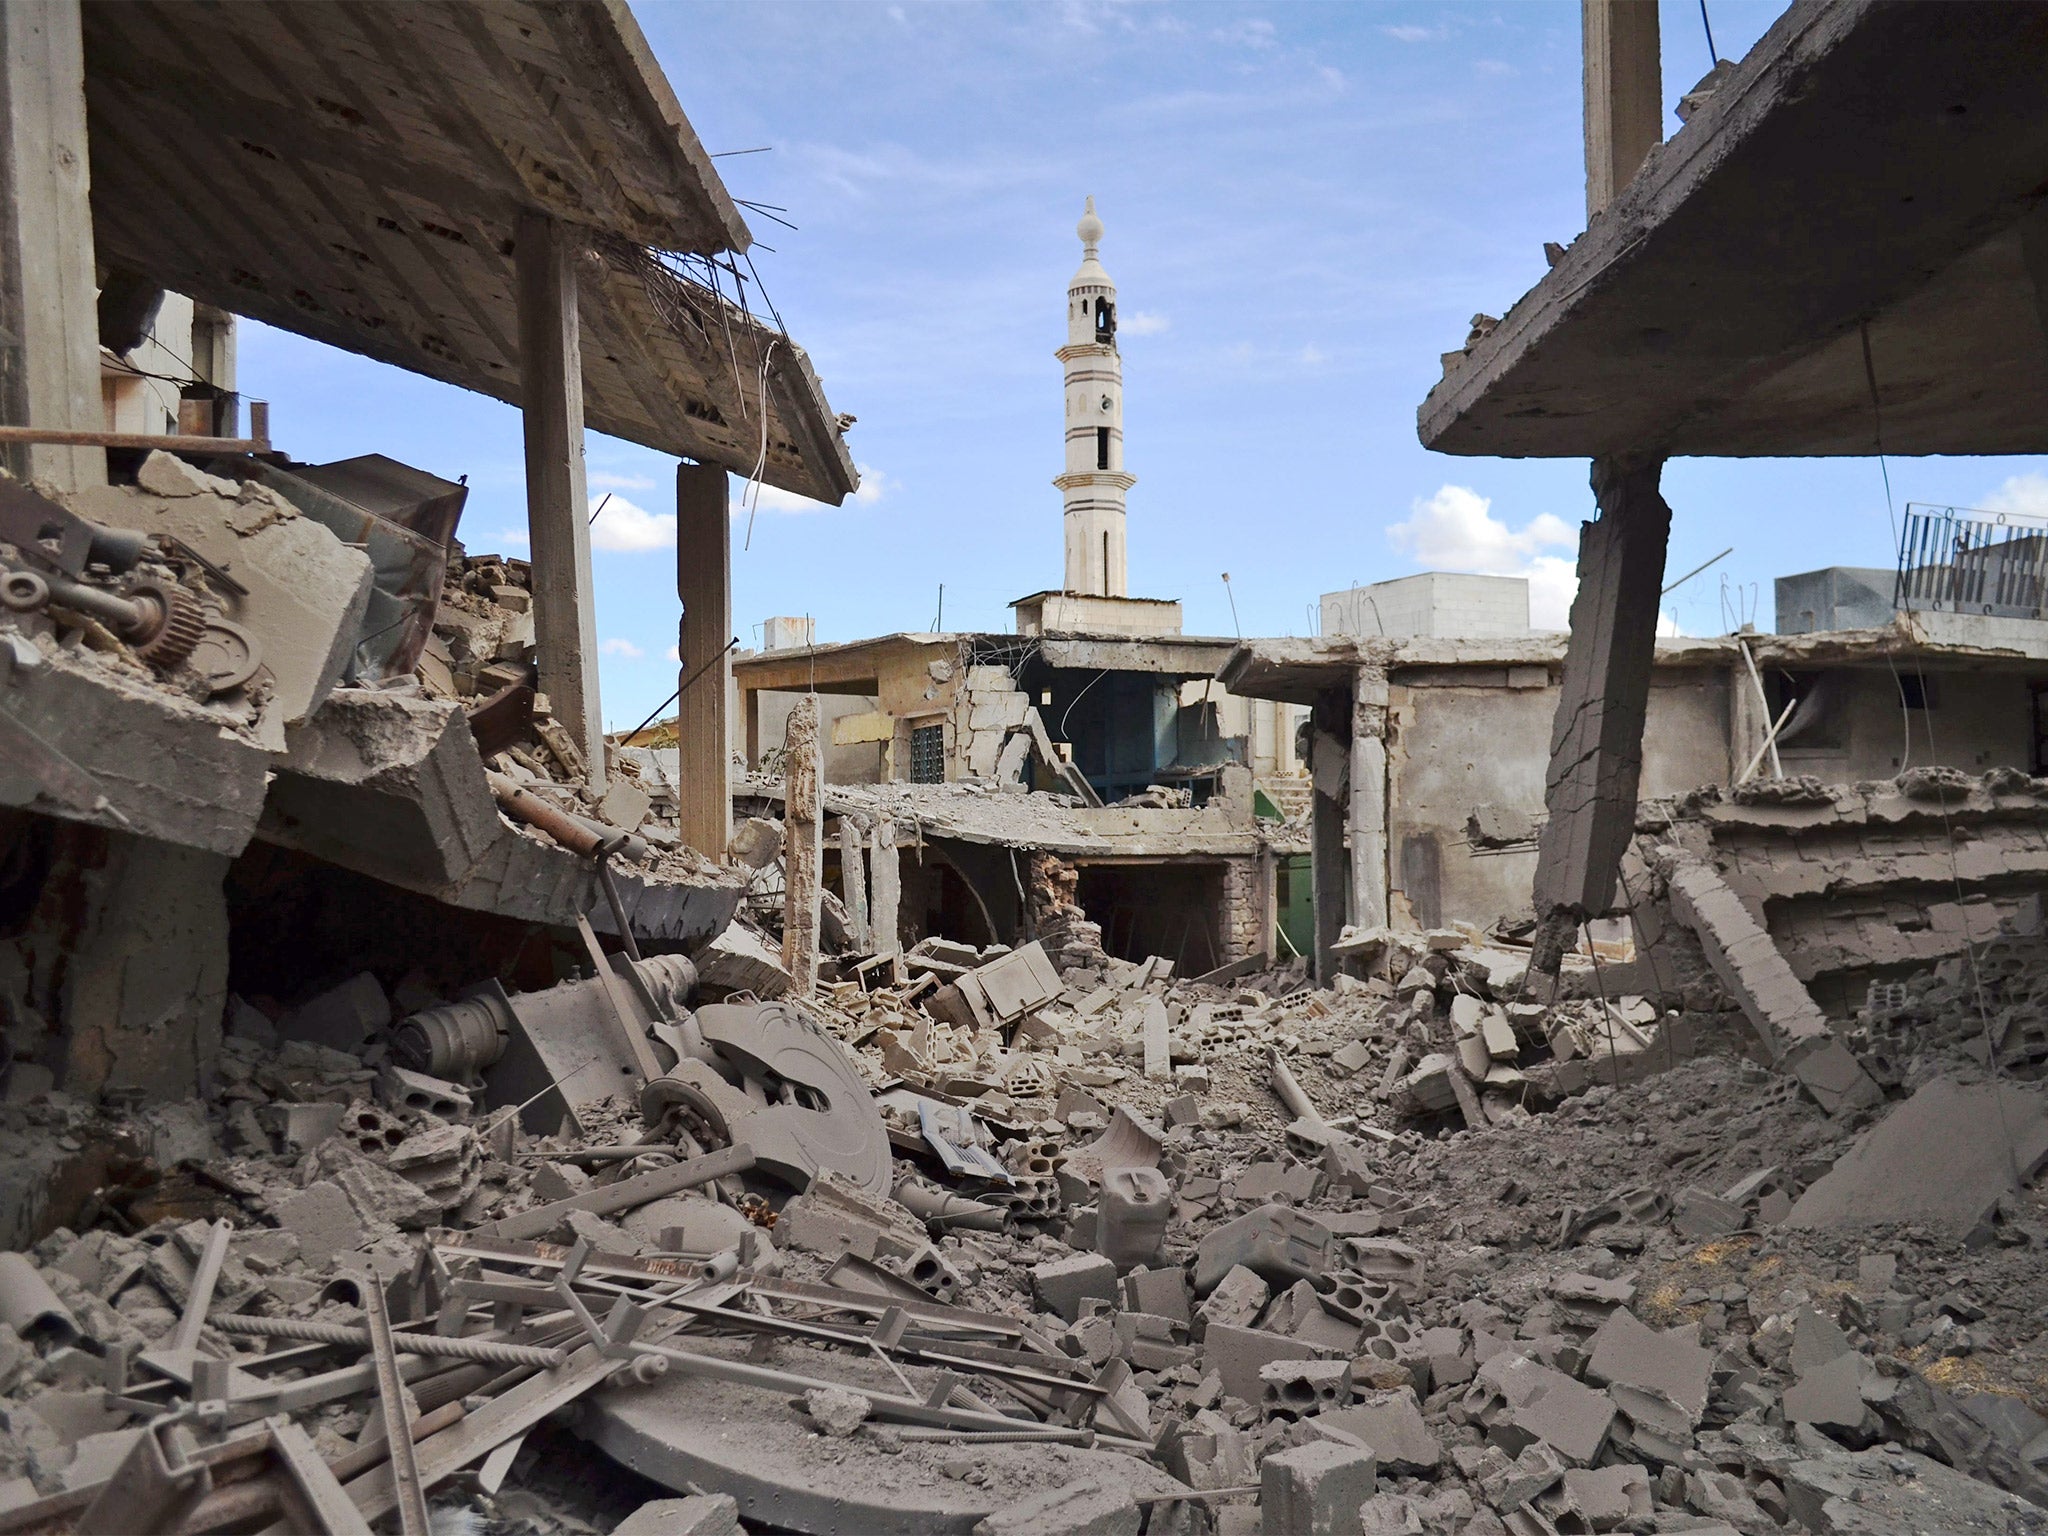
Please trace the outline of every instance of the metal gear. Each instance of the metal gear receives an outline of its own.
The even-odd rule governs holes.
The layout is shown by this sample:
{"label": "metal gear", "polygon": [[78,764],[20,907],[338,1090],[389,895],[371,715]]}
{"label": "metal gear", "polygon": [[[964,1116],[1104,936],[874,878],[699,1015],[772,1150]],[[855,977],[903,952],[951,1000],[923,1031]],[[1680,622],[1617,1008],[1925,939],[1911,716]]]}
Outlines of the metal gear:
{"label": "metal gear", "polygon": [[[177,585],[146,581],[132,585],[125,595],[144,614],[144,622],[128,638],[139,659],[161,674],[171,672],[189,658],[204,636],[207,625],[207,612],[197,599]],[[156,616],[153,625],[147,617],[152,613]]]}

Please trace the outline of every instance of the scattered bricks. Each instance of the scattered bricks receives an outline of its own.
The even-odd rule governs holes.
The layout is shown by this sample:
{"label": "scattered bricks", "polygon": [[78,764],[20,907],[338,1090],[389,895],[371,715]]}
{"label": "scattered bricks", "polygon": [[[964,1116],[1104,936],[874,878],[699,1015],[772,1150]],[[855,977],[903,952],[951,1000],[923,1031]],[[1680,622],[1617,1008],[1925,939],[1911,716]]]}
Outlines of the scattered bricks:
{"label": "scattered bricks", "polygon": [[1802,1306],[1792,1316],[1793,1338],[1789,1358],[1790,1368],[1795,1375],[1803,1375],[1829,1362],[1853,1352],[1853,1346],[1837,1324],[1810,1306]]}
{"label": "scattered bricks", "polygon": [[644,1504],[613,1529],[613,1536],[740,1536],[738,1505],[733,1496],[722,1494],[701,1494],[682,1498],[657,1500]]}
{"label": "scattered bricks", "polygon": [[1359,1510],[1361,1536],[1425,1536],[1429,1529],[1449,1529],[1445,1526],[1426,1527],[1414,1500],[1394,1494],[1382,1493],[1365,1502]]}
{"label": "scattered bricks", "polygon": [[338,1135],[319,1145],[307,1159],[312,1174],[337,1186],[365,1223],[389,1222],[403,1229],[421,1229],[438,1222],[444,1208],[431,1196],[411,1182],[355,1150],[343,1136]]}
{"label": "scattered bricks", "polygon": [[1648,1328],[1625,1307],[1617,1309],[1593,1336],[1586,1374],[1589,1380],[1610,1386],[1610,1396],[1631,1421],[1674,1439],[1687,1439],[1705,1413],[1711,1389],[1713,1354],[1699,1345],[1697,1323],[1663,1332]]}
{"label": "scattered bricks", "polygon": [[1138,1371],[1159,1371],[1190,1363],[1199,1358],[1199,1351],[1176,1341],[1182,1329],[1173,1319],[1135,1311],[1120,1311],[1113,1318],[1113,1329],[1118,1353]]}
{"label": "scattered bricks", "polygon": [[1260,1391],[1259,1406],[1268,1419],[1293,1420],[1341,1406],[1350,1400],[1352,1389],[1352,1370],[1349,1360],[1307,1360],[1270,1360],[1259,1368]]}
{"label": "scattered bricks", "polygon": [[1113,1303],[1117,1297],[1117,1273],[1115,1264],[1101,1254],[1078,1254],[1071,1258],[1047,1262],[1032,1267],[1029,1273],[1033,1295],[1039,1306],[1056,1314],[1068,1323],[1076,1322],[1082,1314],[1086,1300],[1095,1299]]}
{"label": "scattered bricks", "polygon": [[1337,1073],[1347,1077],[1355,1074],[1371,1063],[1376,1052],[1364,1040],[1355,1040],[1333,1051],[1328,1059],[1329,1066]]}
{"label": "scattered bricks", "polygon": [[1782,1409],[1787,1423],[1803,1423],[1838,1431],[1858,1431],[1865,1425],[1866,1418],[1873,1418],[1861,1395],[1865,1364],[1861,1355],[1851,1352],[1810,1368],[1783,1394]]}
{"label": "scattered bricks", "polygon": [[1333,1137],[1322,1150],[1322,1169],[1330,1184],[1355,1196],[1366,1194],[1378,1175],[1364,1148],[1347,1138]]}
{"label": "scattered bricks", "polygon": [[947,1304],[955,1303],[965,1288],[965,1281],[956,1268],[934,1247],[927,1245],[915,1253],[907,1256],[881,1258],[876,1261],[880,1267],[898,1275],[936,1299]]}
{"label": "scattered bricks", "polygon": [[1238,1266],[1227,1272],[1198,1310],[1197,1315],[1206,1327],[1213,1328],[1219,1326],[1250,1327],[1271,1298],[1271,1290],[1266,1281],[1248,1269]]}
{"label": "scattered bricks", "polygon": [[1480,1369],[1467,1395],[1468,1403],[1476,1392],[1482,1402],[1495,1394],[1501,1400],[1486,1419],[1489,1440],[1516,1455],[1532,1441],[1541,1441],[1558,1451],[1570,1463],[1584,1466],[1595,1460],[1604,1444],[1616,1411],[1611,1399],[1568,1376],[1513,1352],[1495,1354]]}
{"label": "scattered bricks", "polygon": [[1272,1201],[1277,1199],[1289,1204],[1298,1204],[1311,1198],[1315,1192],[1316,1170],[1310,1167],[1273,1161],[1253,1163],[1237,1180],[1231,1192],[1233,1197],[1240,1200]]}
{"label": "scattered bricks", "polygon": [[1361,1536],[1360,1506],[1378,1492],[1376,1466],[1372,1454],[1325,1440],[1268,1455],[1261,1466],[1261,1506],[1263,1536]]}
{"label": "scattered bricks", "polygon": [[832,1438],[844,1439],[852,1436],[872,1412],[872,1404],[868,1398],[858,1393],[835,1387],[809,1389],[804,1396],[805,1409],[820,1432]]}
{"label": "scattered bricks", "polygon": [[322,1182],[277,1201],[272,1211],[282,1228],[297,1237],[304,1262],[322,1269],[338,1254],[355,1250],[366,1238],[365,1228],[346,1195],[336,1184]]}
{"label": "scattered bricks", "polygon": [[1120,1283],[1126,1310],[1169,1317],[1184,1327],[1191,1323],[1190,1299],[1184,1270],[1177,1267],[1136,1269],[1124,1277]]}
{"label": "scattered bricks", "polygon": [[1426,1264],[1420,1252],[1411,1246],[1395,1239],[1374,1237],[1366,1238],[1349,1237],[1340,1239],[1337,1252],[1342,1267],[1371,1279],[1381,1280],[1412,1297],[1421,1294],[1426,1278]]}
{"label": "scattered bricks", "polygon": [[386,1065],[378,1079],[378,1094],[384,1104],[394,1110],[417,1111],[449,1122],[466,1121],[473,1114],[474,1105],[469,1093],[459,1085],[394,1065]]}
{"label": "scattered bricks", "polygon": [[1163,1108],[1162,1115],[1165,1124],[1169,1129],[1200,1124],[1201,1115],[1201,1103],[1193,1093],[1187,1093],[1168,1101]]}
{"label": "scattered bricks", "polygon": [[1647,1470],[1639,1465],[1614,1465],[1591,1469],[1570,1469],[1565,1472],[1561,1486],[1546,1493],[1537,1503],[1554,1521],[1573,1515],[1587,1528],[1596,1532],[1612,1531],[1627,1521],[1642,1519],[1653,1514],[1653,1502]]}
{"label": "scattered bricks", "polygon": [[1626,1307],[1635,1299],[1636,1289],[1632,1282],[1618,1278],[1608,1279],[1576,1272],[1552,1276],[1545,1289],[1558,1303],[1567,1321],[1574,1326],[1598,1327],[1617,1307]]}
{"label": "scattered bricks", "polygon": [[1676,1195],[1671,1221],[1679,1236],[1687,1241],[1700,1242],[1739,1232],[1748,1224],[1748,1213],[1741,1207],[1697,1186],[1688,1186]]}
{"label": "scattered bricks", "polygon": [[1463,1331],[1457,1327],[1441,1326],[1422,1331],[1415,1341],[1417,1351],[1429,1369],[1432,1391],[1471,1381],[1476,1368],[1472,1350],[1468,1348]]}
{"label": "scattered bricks", "polygon": [[1306,1360],[1320,1357],[1324,1352],[1310,1343],[1259,1329],[1225,1325],[1210,1325],[1202,1340],[1203,1356],[1207,1369],[1219,1375],[1225,1393],[1248,1404],[1258,1404],[1264,1392],[1259,1368],[1274,1360]]}
{"label": "scattered bricks", "polygon": [[1426,1425],[1416,1393],[1411,1389],[1365,1393],[1355,1405],[1323,1414],[1323,1422],[1351,1432],[1374,1451],[1381,1471],[1400,1476],[1434,1477],[1443,1457],[1443,1447]]}
{"label": "scattered bricks", "polygon": [[1250,1436],[1221,1422],[1215,1414],[1202,1413],[1198,1420],[1203,1426],[1199,1431],[1181,1419],[1170,1420],[1162,1432],[1159,1457],[1168,1472],[1192,1489],[1205,1490],[1243,1487],[1258,1480]]}
{"label": "scattered bricks", "polygon": [[335,1133],[347,1109],[343,1104],[320,1102],[320,1103],[265,1105],[263,1117],[288,1153],[300,1153],[311,1150]]}
{"label": "scattered bricks", "polygon": [[1095,1481],[1076,1481],[1052,1488],[996,1510],[973,1526],[973,1536],[1136,1536],[1141,1528],[1143,1515],[1129,1490]]}
{"label": "scattered bricks", "polygon": [[1787,1057],[1784,1065],[1828,1115],[1838,1116],[1883,1102],[1883,1092],[1842,1042],[1831,1038],[1800,1048]]}
{"label": "scattered bricks", "polygon": [[1295,1280],[1315,1277],[1329,1267],[1332,1235],[1322,1224],[1309,1216],[1278,1205],[1265,1205],[1210,1231],[1198,1245],[1193,1278],[1196,1295],[1207,1296],[1233,1267],[1247,1267],[1272,1284],[1290,1284]]}
{"label": "scattered bricks", "polygon": [[1561,1481],[1569,1468],[1554,1448],[1541,1441],[1532,1441],[1510,1462],[1492,1462],[1481,1473],[1479,1479],[1482,1495],[1494,1510],[1504,1515],[1520,1509]]}
{"label": "scattered bricks", "polygon": [[308,1041],[350,1054],[359,1054],[373,1034],[391,1024],[391,1007],[375,977],[366,970],[286,1013],[276,1025],[279,1038],[288,1041]]}

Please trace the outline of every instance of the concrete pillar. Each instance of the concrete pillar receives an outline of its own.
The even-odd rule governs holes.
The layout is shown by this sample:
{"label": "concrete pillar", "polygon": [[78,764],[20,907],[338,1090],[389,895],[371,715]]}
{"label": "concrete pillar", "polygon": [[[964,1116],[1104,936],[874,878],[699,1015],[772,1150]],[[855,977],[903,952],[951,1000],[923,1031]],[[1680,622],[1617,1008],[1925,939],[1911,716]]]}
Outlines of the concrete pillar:
{"label": "concrete pillar", "polygon": [[209,1092],[219,1050],[228,974],[228,918],[223,885],[230,861],[223,855],[119,833],[108,833],[104,863],[83,877],[83,914],[64,972],[62,995],[65,1057],[61,1081],[64,1090],[88,1098],[109,1090],[139,1090],[153,1100],[189,1098]]}
{"label": "concrete pillar", "polygon": [[749,771],[759,771],[761,766],[761,690],[748,688],[742,695],[742,706],[745,738],[744,747],[746,764]]}
{"label": "concrete pillar", "polygon": [[680,832],[683,842],[714,860],[722,857],[731,835],[730,746],[727,711],[732,625],[730,598],[730,518],[727,473],[721,466],[683,463],[677,472],[677,588],[682,607],[678,645],[680,694],[677,707]]}
{"label": "concrete pillar", "polygon": [[869,930],[869,903],[863,830],[857,817],[841,816],[838,825],[842,870],[842,894],[850,938],[856,949],[869,950],[872,943]]}
{"label": "concrete pillar", "polygon": [[880,816],[873,830],[869,863],[872,895],[871,944],[876,954],[896,955],[901,953],[900,921],[901,879],[894,821],[886,816]]}
{"label": "concrete pillar", "polygon": [[1649,153],[1663,138],[1661,59],[1657,0],[1582,0],[1584,121],[1587,217],[1589,222],[1625,188]]}
{"label": "concrete pillar", "polygon": [[[87,129],[79,0],[10,0],[0,7],[0,134],[0,401],[0,421],[68,430],[105,429],[98,360],[97,286],[90,205]],[[45,445],[11,445],[0,456],[10,472],[62,491],[106,483],[104,449]]]}
{"label": "concrete pillar", "polygon": [[586,757],[592,788],[603,788],[605,771],[584,452],[583,385],[575,260],[564,228],[543,214],[529,213],[520,216],[514,237],[533,610],[539,685],[555,715]]}
{"label": "concrete pillar", "polygon": [[1311,860],[1314,926],[1314,978],[1326,986],[1336,975],[1336,962],[1332,950],[1347,919],[1350,895],[1345,843],[1349,773],[1348,744],[1341,730],[1352,710],[1349,696],[1332,691],[1317,702],[1311,733]]}
{"label": "concrete pillar", "polygon": [[1531,965],[1555,975],[1564,948],[1584,918],[1611,910],[1620,862],[1633,834],[1670,510],[1658,490],[1662,460],[1594,460],[1591,481],[1601,516],[1583,525],[1578,565],[1580,584],[1571,612],[1571,634],[1564,662],[1546,786],[1547,821],[1541,833],[1533,895],[1540,926]]}
{"label": "concrete pillar", "polygon": [[792,977],[792,991],[799,996],[810,996],[815,989],[820,928],[820,878],[822,862],[822,761],[820,719],[817,695],[804,695],[788,717],[785,741],[785,878],[783,964]]}
{"label": "concrete pillar", "polygon": [[1350,840],[1350,920],[1360,927],[1384,926],[1387,921],[1388,889],[1388,859],[1385,740],[1388,717],[1388,681],[1385,669],[1360,667],[1355,675],[1350,770],[1349,820]]}

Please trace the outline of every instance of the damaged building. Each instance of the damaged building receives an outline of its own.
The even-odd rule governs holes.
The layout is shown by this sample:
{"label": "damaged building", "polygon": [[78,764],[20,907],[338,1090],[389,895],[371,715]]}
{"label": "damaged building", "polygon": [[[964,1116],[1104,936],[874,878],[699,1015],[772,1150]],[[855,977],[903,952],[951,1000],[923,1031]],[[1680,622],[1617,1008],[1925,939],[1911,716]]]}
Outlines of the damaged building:
{"label": "damaged building", "polygon": [[[1570,635],[1531,633],[1525,585],[1442,572],[1327,595],[1317,639],[1187,637],[1176,604],[1129,597],[1117,305],[1091,200],[1067,302],[1064,586],[1018,600],[1015,633],[904,633],[826,646],[793,619],[732,660],[729,472],[835,505],[857,486],[843,431],[800,347],[755,312],[749,232],[624,4],[15,0],[0,12],[0,946],[0,1533],[528,1533],[1047,1536],[1888,1536],[2048,1529],[2048,956],[2043,533],[1947,508],[1903,509],[1897,568],[1787,575],[1775,633],[1656,638],[1667,508],[1657,470],[1668,454],[2037,451],[2047,366],[2036,283],[2048,13],[2034,6],[1797,1],[1742,61],[1717,64],[1662,145],[1654,3],[1585,0],[1588,226],[1534,292],[1450,355],[1420,429],[1442,451],[1592,457],[1595,497]],[[463,465],[304,460],[235,364],[240,315],[515,405],[524,425],[530,559],[466,545]],[[677,714],[610,740],[599,725],[585,425],[677,457]]]}

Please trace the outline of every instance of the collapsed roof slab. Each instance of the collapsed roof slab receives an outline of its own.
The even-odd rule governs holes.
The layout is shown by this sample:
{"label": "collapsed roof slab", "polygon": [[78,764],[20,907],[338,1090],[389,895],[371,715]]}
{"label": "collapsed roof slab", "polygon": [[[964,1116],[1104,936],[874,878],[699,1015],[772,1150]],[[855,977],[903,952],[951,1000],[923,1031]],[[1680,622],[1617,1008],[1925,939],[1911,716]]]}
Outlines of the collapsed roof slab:
{"label": "collapsed roof slab", "polygon": [[[306,726],[291,733],[291,750],[272,785],[259,833],[264,840],[456,906],[566,928],[586,913],[596,930],[617,931],[591,862],[507,822],[497,808],[464,713],[453,703],[369,690],[344,690],[332,696]],[[689,870],[618,866],[614,876],[630,927],[644,941],[685,943],[712,937],[728,924],[741,894],[736,880]]]}
{"label": "collapsed roof slab", "polygon": [[184,0],[83,8],[94,234],[99,263],[244,316],[517,405],[522,403],[512,232],[521,212],[540,211],[568,226],[580,243],[585,418],[592,428],[648,447],[762,477],[773,486],[837,505],[859,479],[804,351],[688,273],[676,256],[745,253],[752,239],[623,1],[383,4],[346,0],[253,0],[227,7]]}
{"label": "collapsed roof slab", "polygon": [[2048,61],[2048,8],[1981,0],[1922,6],[1863,0],[1798,0],[1529,293],[1445,375],[1418,410],[1420,441],[1434,450],[1467,455],[1586,457],[1870,454],[1878,448],[1872,377],[1888,453],[2009,454],[2048,451],[2048,350],[2041,325],[2048,285],[2048,230],[2042,227],[2048,136],[2039,83]]}
{"label": "collapsed roof slab", "polygon": [[[245,848],[257,827],[272,759],[251,727],[235,725],[227,712],[122,673],[92,657],[45,651],[18,635],[0,643],[5,689],[0,691],[0,803],[230,857]],[[24,648],[39,659],[24,665]]]}

